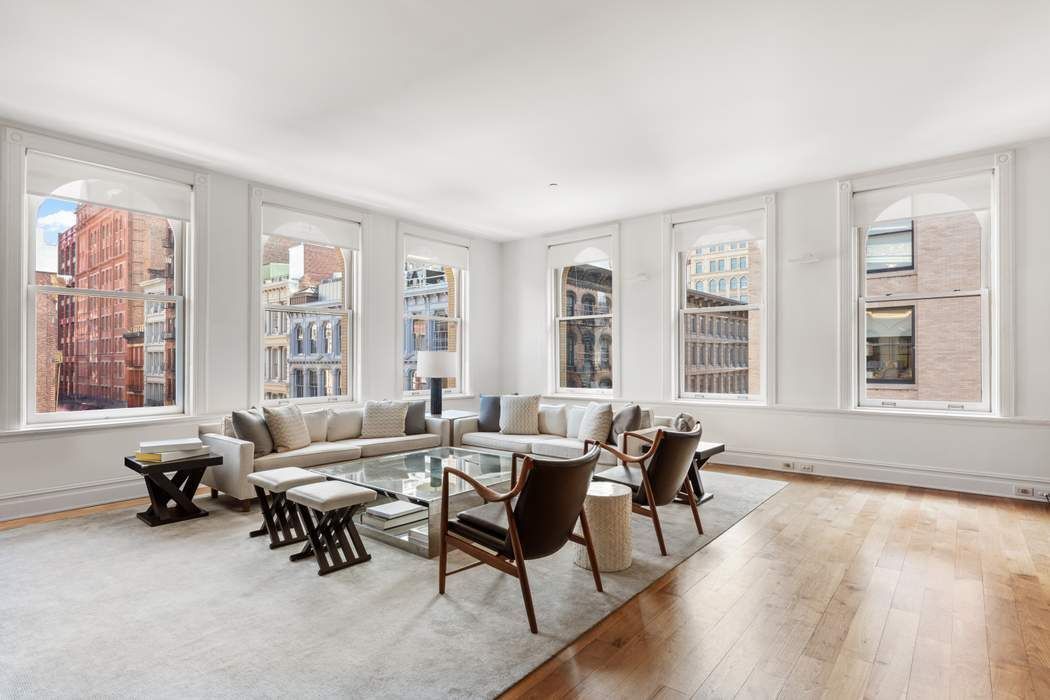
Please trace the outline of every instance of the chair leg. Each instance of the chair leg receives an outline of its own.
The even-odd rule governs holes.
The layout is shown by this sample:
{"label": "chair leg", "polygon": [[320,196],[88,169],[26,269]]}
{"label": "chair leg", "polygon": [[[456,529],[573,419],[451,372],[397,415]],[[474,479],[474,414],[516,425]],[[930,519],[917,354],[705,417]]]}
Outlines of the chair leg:
{"label": "chair leg", "polygon": [[515,564],[531,632],[537,634],[538,630],[532,598],[525,566],[525,562],[513,515],[508,502],[506,502],[510,527],[510,537],[515,560]]}
{"label": "chair leg", "polygon": [[213,499],[217,499],[219,494],[218,490],[214,488],[210,488],[210,498]]}
{"label": "chair leg", "polygon": [[695,524],[699,534],[702,535],[704,534],[695,496],[695,492],[688,474],[684,482],[684,488],[687,498],[687,500],[691,508]]}
{"label": "chair leg", "polygon": [[584,510],[582,508],[579,517],[583,536],[596,588],[598,592],[603,592],[599,569],[590,533],[588,521]]}
{"label": "chair leg", "polygon": [[662,556],[667,556],[667,552],[662,532],[662,529],[656,507],[650,505],[649,508],[651,517]]}

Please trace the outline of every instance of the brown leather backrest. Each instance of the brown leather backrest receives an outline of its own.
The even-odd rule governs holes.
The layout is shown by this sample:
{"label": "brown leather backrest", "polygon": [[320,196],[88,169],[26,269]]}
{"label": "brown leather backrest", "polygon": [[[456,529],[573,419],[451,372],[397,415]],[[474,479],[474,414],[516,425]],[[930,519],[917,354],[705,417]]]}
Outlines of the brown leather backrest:
{"label": "brown leather backrest", "polygon": [[514,515],[525,559],[540,558],[557,552],[568,541],[582,508],[595,466],[601,450],[596,446],[581,457],[567,460],[533,458],[531,468],[526,477],[526,482],[515,504]]}
{"label": "brown leather backrest", "polygon": [[650,459],[647,465],[647,470],[651,487],[653,491],[654,505],[662,506],[672,502],[677,495],[692,464],[701,434],[700,424],[691,432],[665,431],[656,452]]}

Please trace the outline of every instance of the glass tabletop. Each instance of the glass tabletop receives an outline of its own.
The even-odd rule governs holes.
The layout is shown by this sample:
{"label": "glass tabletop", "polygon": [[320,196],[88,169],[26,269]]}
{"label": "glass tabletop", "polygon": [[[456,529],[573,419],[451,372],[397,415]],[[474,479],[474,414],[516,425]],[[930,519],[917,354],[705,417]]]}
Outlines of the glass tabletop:
{"label": "glass tabletop", "polygon": [[[384,494],[430,504],[440,500],[443,471],[447,467],[453,467],[470,475],[486,486],[510,481],[512,453],[493,450],[440,447],[432,449],[367,458],[317,467],[310,470],[329,477],[369,488]],[[449,484],[450,497],[474,489],[461,478],[452,477]]]}

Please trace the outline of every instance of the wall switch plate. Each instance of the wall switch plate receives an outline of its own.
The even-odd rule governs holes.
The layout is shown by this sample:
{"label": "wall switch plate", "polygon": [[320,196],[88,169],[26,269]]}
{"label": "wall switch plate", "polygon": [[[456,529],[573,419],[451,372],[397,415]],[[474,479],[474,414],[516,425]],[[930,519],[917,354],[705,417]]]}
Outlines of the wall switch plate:
{"label": "wall switch plate", "polygon": [[1029,498],[1034,496],[1034,490],[1032,487],[1019,485],[1015,485],[1014,490],[1015,496],[1022,497],[1029,497]]}

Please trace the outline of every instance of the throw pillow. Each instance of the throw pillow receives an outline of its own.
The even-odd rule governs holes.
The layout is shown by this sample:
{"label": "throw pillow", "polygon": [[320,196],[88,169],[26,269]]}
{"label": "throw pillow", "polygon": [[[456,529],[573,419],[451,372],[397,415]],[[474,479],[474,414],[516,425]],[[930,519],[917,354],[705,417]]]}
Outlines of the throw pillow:
{"label": "throw pillow", "polygon": [[233,425],[232,416],[224,416],[222,424],[222,434],[227,437],[237,438],[237,436]]}
{"label": "throw pillow", "polygon": [[405,434],[410,435],[422,434],[426,432],[426,400],[409,401],[405,421]]}
{"label": "throw pillow", "polygon": [[478,423],[478,431],[483,432],[500,432],[500,396],[496,395],[482,395],[480,398],[480,405]]}
{"label": "throw pillow", "polygon": [[539,395],[519,396],[500,396],[500,407],[499,432],[506,434],[524,434],[533,435],[539,433]]}
{"label": "throw pillow", "polygon": [[578,438],[582,441],[587,439],[603,442],[607,441],[613,418],[611,403],[604,403],[590,402],[587,407],[580,425]]}
{"label": "throw pillow", "polygon": [[569,406],[567,417],[567,424],[566,437],[578,438],[582,421],[586,411],[586,407],[577,405]]}
{"label": "throw pillow", "polygon": [[277,452],[284,452],[308,446],[310,442],[310,433],[303,415],[297,406],[292,405],[271,408],[266,406],[263,410],[266,423],[274,442]]}
{"label": "throw pillow", "polygon": [[234,411],[231,417],[231,422],[234,435],[238,439],[252,442],[254,446],[254,457],[260,457],[272,453],[274,449],[274,443],[263,415],[256,410],[243,411]]}
{"label": "throw pillow", "polygon": [[615,446],[619,444],[620,436],[625,432],[638,430],[641,426],[642,412],[640,407],[636,404],[627,404],[614,414],[608,437],[608,444]]}
{"label": "throw pillow", "polygon": [[405,420],[409,403],[401,401],[369,401],[365,404],[361,436],[363,438],[400,437],[405,435]]}
{"label": "throw pillow", "polygon": [[558,435],[563,437],[567,435],[567,413],[565,405],[544,405],[540,404],[539,409],[538,424],[539,432],[543,434]]}
{"label": "throw pillow", "polygon": [[328,409],[322,409],[303,413],[303,417],[307,425],[310,436],[311,443],[316,442],[322,442],[326,440],[328,417],[329,413]]}
{"label": "throw pillow", "polygon": [[639,430],[650,428],[653,424],[653,416],[652,409],[646,408],[647,409],[642,409]]}
{"label": "throw pillow", "polygon": [[363,409],[341,409],[332,411],[329,417],[327,432],[327,442],[357,438],[361,436]]}
{"label": "throw pillow", "polygon": [[693,416],[686,413],[680,413],[672,420],[672,426],[674,430],[684,432],[691,432],[696,425],[697,421]]}

